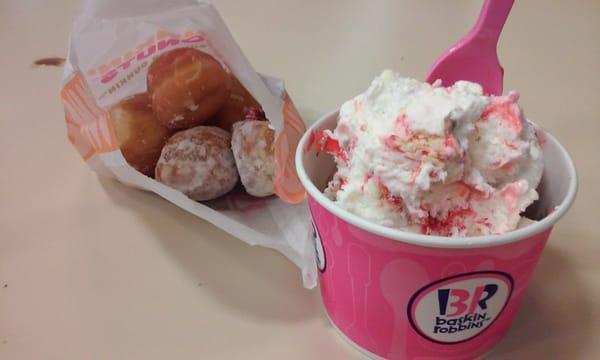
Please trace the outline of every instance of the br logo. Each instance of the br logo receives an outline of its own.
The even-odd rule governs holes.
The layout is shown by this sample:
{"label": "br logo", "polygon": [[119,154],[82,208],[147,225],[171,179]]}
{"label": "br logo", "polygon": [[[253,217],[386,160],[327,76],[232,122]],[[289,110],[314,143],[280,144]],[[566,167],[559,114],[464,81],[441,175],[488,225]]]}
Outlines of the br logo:
{"label": "br logo", "polygon": [[486,271],[461,274],[438,280],[423,287],[412,296],[409,302],[407,310],[409,320],[414,330],[428,340],[442,344],[453,344],[466,341],[480,334],[485,330],[499,317],[509,300],[512,292],[513,284],[512,278],[508,273],[493,271]]}
{"label": "br logo", "polygon": [[459,316],[465,313],[474,314],[477,309],[485,310],[488,308],[486,302],[496,294],[498,290],[498,285],[493,283],[482,286],[478,286],[472,294],[468,290],[456,288],[452,289],[441,289],[437,290],[438,295],[439,311],[439,315],[445,315],[449,317]]}

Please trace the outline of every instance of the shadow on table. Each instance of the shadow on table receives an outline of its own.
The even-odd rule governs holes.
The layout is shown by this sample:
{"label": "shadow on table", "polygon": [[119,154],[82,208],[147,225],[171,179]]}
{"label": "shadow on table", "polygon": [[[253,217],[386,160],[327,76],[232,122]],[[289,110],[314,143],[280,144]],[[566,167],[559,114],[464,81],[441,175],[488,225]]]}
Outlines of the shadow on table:
{"label": "shadow on table", "polygon": [[[152,233],[161,245],[197,287],[242,316],[254,317],[273,322],[299,322],[319,318],[326,322],[318,291],[309,291],[303,288],[300,273],[296,267],[281,255],[269,249],[249,246],[202,220],[153,194],[129,188],[115,181],[99,177],[102,186],[110,198],[118,205],[135,212]],[[490,355],[489,359],[539,358],[548,359],[580,358],[578,351],[589,348],[588,343],[595,339],[591,327],[594,320],[588,292],[575,270],[577,259],[564,255],[550,242],[542,256],[518,314],[510,330],[506,336]],[[570,237],[557,229],[556,238]]]}
{"label": "shadow on table", "polygon": [[[580,351],[589,348],[588,343],[594,340],[595,335],[591,328],[594,320],[592,314],[592,306],[588,292],[575,270],[577,259],[562,254],[559,249],[553,247],[550,240],[537,267],[518,314],[506,336],[487,358],[492,359],[576,359],[581,358]],[[566,235],[554,234],[558,237],[567,237]]]}
{"label": "shadow on table", "polygon": [[249,246],[205,221],[187,212],[151,193],[127,187],[111,179],[99,177],[100,183],[112,201],[138,214],[144,226],[148,227],[169,254],[201,291],[216,297],[217,301],[246,316],[252,316],[273,322],[285,322],[304,321],[321,316],[321,305],[318,291],[303,289],[300,272],[295,265],[277,252],[263,248]]}

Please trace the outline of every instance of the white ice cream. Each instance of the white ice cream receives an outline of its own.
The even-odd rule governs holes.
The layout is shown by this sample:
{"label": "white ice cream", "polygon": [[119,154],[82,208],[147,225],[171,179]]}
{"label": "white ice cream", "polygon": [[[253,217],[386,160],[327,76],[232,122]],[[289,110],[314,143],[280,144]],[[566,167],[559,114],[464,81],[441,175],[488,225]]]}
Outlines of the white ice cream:
{"label": "white ice cream", "polygon": [[487,97],[478,84],[462,81],[449,88],[423,83],[413,79],[407,79],[387,70],[374,80],[366,92],[343,104],[340,110],[338,124],[334,131],[327,131],[318,137],[318,147],[334,155],[338,170],[325,192],[341,207],[366,219],[382,225],[420,233],[450,236],[466,236],[502,233],[516,228],[521,218],[520,213],[539,196],[535,189],[540,181],[543,168],[542,154],[533,125],[524,119],[523,113],[517,103],[518,96],[515,92],[503,97]]}

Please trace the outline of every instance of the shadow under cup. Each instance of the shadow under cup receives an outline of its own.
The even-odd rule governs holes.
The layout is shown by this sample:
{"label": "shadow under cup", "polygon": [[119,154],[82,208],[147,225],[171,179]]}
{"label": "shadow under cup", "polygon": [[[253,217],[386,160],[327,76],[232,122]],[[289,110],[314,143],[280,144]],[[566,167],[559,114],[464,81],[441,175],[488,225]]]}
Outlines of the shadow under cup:
{"label": "shadow under cup", "polygon": [[313,132],[336,127],[337,110],[317,121],[301,139],[296,155],[296,165],[299,176],[306,190],[314,227],[322,299],[331,322],[342,336],[370,357],[391,359],[430,358],[458,359],[478,358],[488,353],[507,331],[517,311],[534,269],[554,224],[567,212],[575,198],[577,180],[573,162],[563,147],[550,134],[542,133],[545,168],[542,181],[538,189],[541,198],[526,212],[539,222],[502,235],[460,238],[430,236],[405,232],[370,223],[338,207],[321,193],[336,169],[332,157],[324,153],[317,154],[314,150],[305,151]]}

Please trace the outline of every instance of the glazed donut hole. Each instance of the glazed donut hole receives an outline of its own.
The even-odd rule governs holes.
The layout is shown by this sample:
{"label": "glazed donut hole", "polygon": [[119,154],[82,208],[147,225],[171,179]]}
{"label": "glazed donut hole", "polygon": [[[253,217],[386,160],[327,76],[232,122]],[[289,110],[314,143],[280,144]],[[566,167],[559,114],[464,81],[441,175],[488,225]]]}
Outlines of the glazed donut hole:
{"label": "glazed donut hole", "polygon": [[233,124],[244,119],[245,112],[249,109],[260,109],[261,107],[257,100],[254,98],[235,76],[232,76],[232,85],[229,97],[222,108],[217,113],[210,123],[223,129],[231,132],[233,129]]}
{"label": "glazed donut hole", "polygon": [[179,48],[165,53],[157,57],[149,67],[147,81],[148,91],[151,95],[153,110],[159,122],[168,128],[176,130],[185,129],[205,124],[212,117],[224,106],[230,97],[232,82],[231,76],[215,58],[208,54],[192,48]]}
{"label": "glazed donut hole", "polygon": [[125,99],[120,102],[111,108],[110,113],[110,120],[121,151],[127,162],[138,171],[150,177],[154,176],[154,170],[163,146],[173,132],[161,125],[157,120],[152,110],[150,98],[147,93],[141,93]]}

